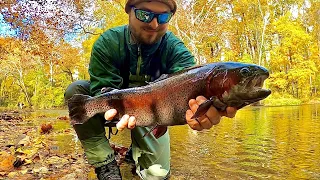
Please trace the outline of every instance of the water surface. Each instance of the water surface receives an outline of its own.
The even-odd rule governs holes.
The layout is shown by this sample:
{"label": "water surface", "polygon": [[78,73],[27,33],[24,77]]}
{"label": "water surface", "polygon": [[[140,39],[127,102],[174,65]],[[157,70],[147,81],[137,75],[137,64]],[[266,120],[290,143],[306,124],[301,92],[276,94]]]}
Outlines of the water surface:
{"label": "water surface", "polygon": [[[320,105],[305,105],[301,106],[271,107],[248,107],[244,108],[237,113],[236,117],[231,119],[225,118],[216,126],[209,130],[199,132],[191,130],[187,125],[181,126],[170,127],[171,143],[171,155],[172,179],[320,179]],[[56,120],[57,116],[67,115],[67,111],[37,111],[30,116],[44,121]],[[55,148],[62,151],[72,151],[74,147],[70,147],[70,141],[77,141],[74,135],[69,137],[57,137],[57,142]],[[112,142],[126,146],[130,146],[130,135],[129,131],[125,131],[111,138]],[[54,125],[63,128],[70,125],[57,121],[59,125]],[[124,179],[131,179],[132,175],[129,173],[124,173]],[[126,167],[121,167],[125,172],[130,170]]]}
{"label": "water surface", "polygon": [[304,105],[302,106],[272,107],[250,107],[240,110],[234,119],[224,118],[220,124],[208,131],[200,132],[195,132],[184,126],[171,128],[172,168],[173,174],[184,179],[320,179],[320,105]]}

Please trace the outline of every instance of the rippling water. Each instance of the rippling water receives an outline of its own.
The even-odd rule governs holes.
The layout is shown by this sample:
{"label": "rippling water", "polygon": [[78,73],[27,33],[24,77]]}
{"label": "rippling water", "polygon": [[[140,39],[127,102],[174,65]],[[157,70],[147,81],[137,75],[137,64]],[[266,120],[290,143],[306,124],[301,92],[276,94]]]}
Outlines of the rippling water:
{"label": "rippling water", "polygon": [[[234,119],[225,118],[216,126],[209,130],[200,132],[191,130],[187,125],[181,126],[170,127],[171,141],[171,165],[172,179],[320,179],[320,105],[305,105],[301,106],[271,107],[247,107],[239,111]],[[130,145],[130,136],[129,131],[125,131],[116,136],[112,136],[112,141],[125,146]],[[61,138],[65,140],[57,145],[61,150],[66,149],[66,152],[74,147],[68,147],[69,142],[64,146],[66,138]],[[46,111],[39,114],[48,114],[57,113],[53,116],[65,115],[67,111]],[[131,179],[132,177],[130,173],[124,173],[124,179]],[[68,137],[68,142],[75,137]],[[69,126],[62,123],[61,126]],[[124,171],[131,171],[125,168]]]}
{"label": "rippling water", "polygon": [[171,128],[172,170],[173,175],[182,179],[320,179],[320,105],[305,105],[303,106],[277,107],[252,107],[241,109],[233,119],[224,118],[219,125],[205,132],[196,132],[191,130],[185,126]]}

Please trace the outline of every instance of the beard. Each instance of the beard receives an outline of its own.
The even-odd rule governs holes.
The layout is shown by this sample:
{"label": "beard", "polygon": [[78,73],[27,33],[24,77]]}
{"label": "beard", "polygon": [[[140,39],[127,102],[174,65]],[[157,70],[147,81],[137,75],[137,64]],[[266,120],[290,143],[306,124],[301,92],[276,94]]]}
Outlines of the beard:
{"label": "beard", "polygon": [[[153,44],[157,42],[163,37],[166,32],[167,28],[159,28],[155,30],[151,28],[147,25],[141,26],[133,25],[133,23],[129,22],[129,28],[137,44],[138,43],[148,45],[149,45]],[[152,31],[152,33],[148,33],[148,31]]]}

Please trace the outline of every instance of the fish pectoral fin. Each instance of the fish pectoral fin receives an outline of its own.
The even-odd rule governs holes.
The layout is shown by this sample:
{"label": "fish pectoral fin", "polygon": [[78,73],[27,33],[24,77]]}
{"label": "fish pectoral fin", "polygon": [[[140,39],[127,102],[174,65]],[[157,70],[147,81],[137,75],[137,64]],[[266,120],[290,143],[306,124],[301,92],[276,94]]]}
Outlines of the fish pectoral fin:
{"label": "fish pectoral fin", "polygon": [[215,96],[212,96],[212,97],[201,104],[199,106],[197,110],[193,116],[190,118],[193,119],[198,118],[202,116],[208,111],[212,104],[218,111],[225,111],[227,107],[227,105],[220,100],[220,99]]}
{"label": "fish pectoral fin", "polygon": [[151,131],[152,133],[155,137],[157,139],[159,138],[167,132],[167,126],[161,126],[157,125],[153,127],[143,136],[143,138],[149,135],[150,135]]}
{"label": "fish pectoral fin", "polygon": [[210,98],[211,101],[213,106],[219,111],[225,111],[227,107],[228,106],[224,103],[218,98],[214,96]]}
{"label": "fish pectoral fin", "polygon": [[193,119],[198,118],[204,115],[208,110],[212,104],[211,99],[210,99],[208,100],[207,100],[201,104],[199,106],[197,110],[193,116],[190,118]]}

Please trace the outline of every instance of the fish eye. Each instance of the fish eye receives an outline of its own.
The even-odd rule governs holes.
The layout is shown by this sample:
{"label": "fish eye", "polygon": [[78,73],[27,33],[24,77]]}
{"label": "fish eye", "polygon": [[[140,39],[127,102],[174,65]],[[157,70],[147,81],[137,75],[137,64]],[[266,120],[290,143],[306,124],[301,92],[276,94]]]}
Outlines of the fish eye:
{"label": "fish eye", "polygon": [[241,75],[245,77],[251,75],[251,70],[250,72],[249,68],[245,68],[247,67],[243,68],[240,70]]}

